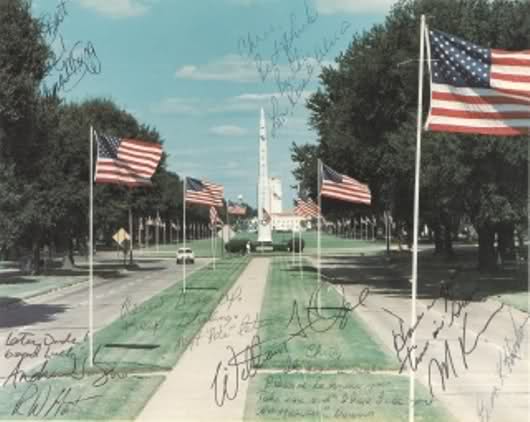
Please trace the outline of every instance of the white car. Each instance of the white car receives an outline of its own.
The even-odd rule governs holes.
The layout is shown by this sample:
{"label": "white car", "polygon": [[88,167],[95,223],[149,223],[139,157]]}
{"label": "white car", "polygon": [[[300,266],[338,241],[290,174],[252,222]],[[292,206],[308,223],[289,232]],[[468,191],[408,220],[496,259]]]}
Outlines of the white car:
{"label": "white car", "polygon": [[180,248],[177,250],[176,257],[176,264],[180,264],[184,262],[193,264],[195,260],[194,254],[191,248]]}

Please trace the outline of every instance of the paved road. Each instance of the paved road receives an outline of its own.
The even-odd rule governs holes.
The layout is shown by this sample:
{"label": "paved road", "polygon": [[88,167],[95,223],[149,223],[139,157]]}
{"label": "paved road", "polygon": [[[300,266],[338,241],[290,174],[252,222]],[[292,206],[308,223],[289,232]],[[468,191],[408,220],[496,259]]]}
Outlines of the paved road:
{"label": "paved road", "polygon": [[[71,347],[74,338],[81,342],[88,330],[88,281],[80,284],[48,294],[2,309],[0,323],[0,381],[2,385],[20,359],[14,355],[18,352],[32,353],[36,350],[35,357],[28,357],[22,360],[21,369],[28,369],[45,361],[45,355]],[[173,259],[137,259],[137,267],[127,272],[117,265],[116,254],[99,254],[98,259],[95,263],[94,293],[94,330],[96,331],[106,326],[120,316],[121,308],[125,301],[129,301],[129,305],[142,303],[160,291],[181,280],[182,274],[181,265],[177,267]],[[210,262],[206,259],[197,259],[196,264],[187,266],[188,275]],[[55,343],[60,340],[65,344],[53,344],[48,351],[44,345],[39,348],[30,343]]]}
{"label": "paved road", "polygon": [[[464,422],[485,421],[527,421],[530,413],[529,400],[530,375],[529,370],[529,326],[528,315],[492,300],[482,301],[446,301],[439,298],[439,286],[422,284],[420,274],[418,287],[416,341],[418,348],[416,352],[417,366],[415,378],[427,387],[431,386],[435,395],[455,417]],[[393,332],[397,334],[396,343],[400,348],[405,338],[406,345],[400,352],[401,361],[405,361],[403,373],[408,374],[407,347],[411,347],[410,339],[406,334],[411,326],[410,320],[411,310],[409,272],[385,263],[380,257],[329,257],[322,260],[323,274],[334,277],[337,289],[354,304],[363,288],[367,287],[371,290],[364,306],[355,311],[391,353],[396,355]],[[399,336],[401,323],[399,317],[403,320],[403,337]],[[442,379],[445,384],[445,391],[442,385]],[[464,344],[464,353],[460,344]],[[429,382],[429,366],[431,378]]]}

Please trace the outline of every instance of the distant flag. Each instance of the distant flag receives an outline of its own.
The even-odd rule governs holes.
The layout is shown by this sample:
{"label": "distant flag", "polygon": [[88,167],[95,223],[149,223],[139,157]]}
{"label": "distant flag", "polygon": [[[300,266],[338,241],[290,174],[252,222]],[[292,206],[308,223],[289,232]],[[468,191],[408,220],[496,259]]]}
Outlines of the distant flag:
{"label": "distant flag", "polygon": [[228,213],[234,215],[238,215],[242,216],[246,215],[247,209],[245,206],[235,205],[231,205],[233,206],[228,206]]}
{"label": "distant flag", "polygon": [[212,195],[212,191],[200,180],[188,177],[186,179],[186,202],[202,205],[212,206],[216,206],[217,202],[216,198]]}
{"label": "distant flag", "polygon": [[431,76],[431,101],[430,110],[426,125],[427,129],[433,131],[470,133],[508,136],[528,134],[530,125],[530,50],[512,52],[481,47],[452,35],[432,29],[429,34],[428,60]]}
{"label": "distant flag", "polygon": [[313,199],[309,199],[305,201],[302,199],[296,199],[296,206],[294,210],[295,215],[301,216],[307,218],[318,218],[319,214],[320,214],[318,205],[311,200]]}
{"label": "distant flag", "polygon": [[327,197],[349,202],[370,205],[371,203],[371,192],[367,185],[359,182],[351,177],[340,174],[325,164],[321,163],[321,190],[320,194]]}
{"label": "distant flag", "polygon": [[217,224],[220,220],[219,215],[215,207],[211,206],[210,209],[209,215],[210,219],[210,223],[212,227]]}
{"label": "distant flag", "polygon": [[263,208],[262,207],[263,215],[262,225],[266,225],[270,224],[271,220],[271,217],[269,213]]}
{"label": "distant flag", "polygon": [[206,181],[203,180],[202,182],[205,187],[211,192],[214,199],[214,205],[217,207],[222,207],[223,205],[224,193],[224,187],[221,185],[213,183]]}
{"label": "distant flag", "polygon": [[150,186],[152,177],[159,163],[162,153],[162,146],[157,143],[143,141],[123,138],[94,133],[97,146],[97,155],[95,177],[95,182],[103,184],[114,184],[125,185],[133,187],[138,186]]}

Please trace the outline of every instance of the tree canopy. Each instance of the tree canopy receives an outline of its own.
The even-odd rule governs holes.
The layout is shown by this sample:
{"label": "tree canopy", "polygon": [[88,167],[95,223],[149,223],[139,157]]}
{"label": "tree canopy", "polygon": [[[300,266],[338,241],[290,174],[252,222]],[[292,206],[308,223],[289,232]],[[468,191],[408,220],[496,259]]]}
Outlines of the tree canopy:
{"label": "tree canopy", "polygon": [[[317,133],[317,145],[292,145],[292,156],[297,165],[294,175],[312,195],[316,195],[316,159],[320,158],[338,171],[369,184],[373,199],[372,211],[379,213],[391,209],[395,219],[404,223],[411,233],[414,175],[420,15],[425,14],[429,26],[464,38],[486,47],[514,50],[528,49],[530,45],[530,3],[526,1],[484,0],[401,0],[394,5],[383,24],[375,25],[368,31],[354,36],[348,48],[335,59],[336,65],[324,68],[320,76],[321,88],[306,102],[311,114],[310,123]],[[422,142],[420,218],[439,234],[448,237],[461,218],[468,218],[479,233],[481,267],[488,266],[492,261],[494,232],[525,230],[527,222],[528,137],[500,137],[435,133],[424,132]],[[430,99],[429,76],[426,71],[424,83],[423,116],[427,113]],[[323,211],[344,210],[344,206],[326,201]],[[356,207],[355,212],[368,212],[364,207]],[[446,242],[446,252],[450,252],[450,242]]]}

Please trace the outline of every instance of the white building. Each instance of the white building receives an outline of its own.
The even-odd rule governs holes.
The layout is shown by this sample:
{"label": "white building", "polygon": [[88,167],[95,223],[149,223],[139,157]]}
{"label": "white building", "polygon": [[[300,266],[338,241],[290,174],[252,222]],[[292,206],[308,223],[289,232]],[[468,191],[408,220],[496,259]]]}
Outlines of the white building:
{"label": "white building", "polygon": [[298,216],[291,212],[283,212],[279,213],[273,213],[271,217],[272,217],[272,224],[273,230],[278,231],[291,231],[294,229],[295,232],[303,230],[301,222],[305,221],[305,217]]}
{"label": "white building", "polygon": [[282,204],[282,188],[281,179],[278,177],[270,177],[269,180],[269,189],[270,195],[271,213],[282,213],[283,209]]}

